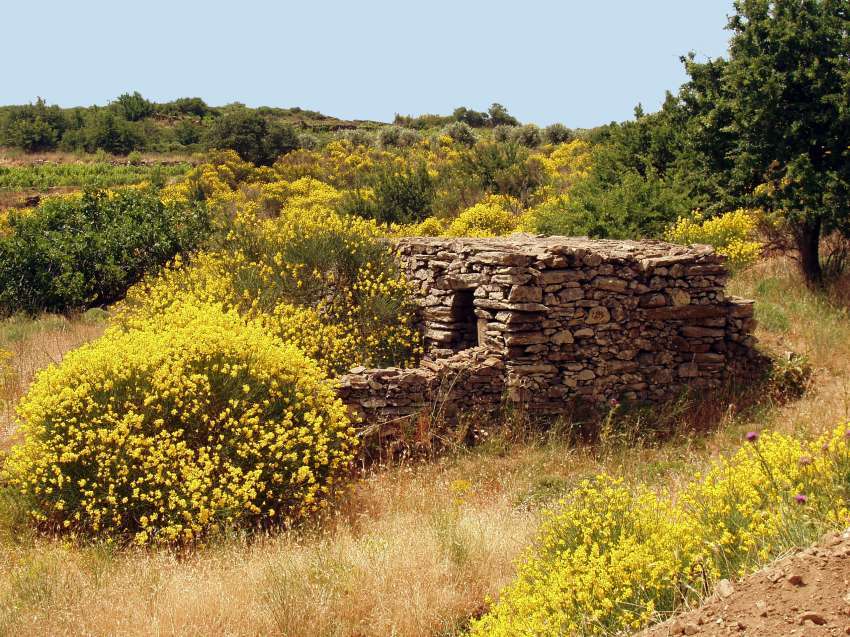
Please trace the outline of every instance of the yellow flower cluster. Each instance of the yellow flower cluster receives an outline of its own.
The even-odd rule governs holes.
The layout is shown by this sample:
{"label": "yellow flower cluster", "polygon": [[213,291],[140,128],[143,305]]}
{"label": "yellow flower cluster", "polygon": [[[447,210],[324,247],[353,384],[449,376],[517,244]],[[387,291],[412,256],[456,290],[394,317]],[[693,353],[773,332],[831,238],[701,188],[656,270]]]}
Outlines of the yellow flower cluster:
{"label": "yellow flower cluster", "polygon": [[572,141],[556,146],[548,157],[543,159],[544,165],[550,173],[559,178],[558,188],[560,192],[565,192],[576,183],[589,175],[592,165],[592,147],[588,142],[576,139]]}
{"label": "yellow flower cluster", "polygon": [[461,212],[449,225],[446,232],[447,236],[485,237],[499,236],[509,234],[515,230],[517,225],[517,218],[513,213],[496,203],[481,202]]}
{"label": "yellow flower cluster", "polygon": [[130,326],[138,316],[146,320],[187,296],[233,309],[288,342],[298,346],[328,373],[340,373],[357,364],[380,366],[413,363],[420,352],[420,338],[414,324],[415,315],[410,286],[399,271],[391,246],[384,240],[389,230],[370,220],[338,214],[334,207],[342,195],[336,188],[308,176],[289,182],[272,177],[269,181],[239,182],[240,176],[259,177],[247,167],[243,171],[238,159],[225,156],[226,163],[199,167],[196,174],[210,194],[207,201],[222,230],[219,245],[184,262],[181,258],[170,268],[132,288],[118,312],[119,320]]}
{"label": "yellow flower cluster", "polygon": [[43,528],[68,530],[82,534],[130,536],[138,544],[188,542],[230,526],[294,520],[323,506],[352,459],[356,438],[345,409],[324,373],[295,347],[282,342],[260,327],[216,306],[197,302],[178,304],[147,321],[140,320],[128,329],[113,325],[102,338],[68,354],[62,363],[42,371],[18,409],[26,442],[14,448],[4,466],[2,479],[25,496],[32,516]]}
{"label": "yellow flower cluster", "polygon": [[739,209],[719,216],[706,219],[699,213],[695,213],[692,218],[681,218],[667,231],[665,238],[669,241],[686,244],[708,244],[714,246],[719,254],[725,255],[733,268],[746,267],[757,260],[762,250],[762,244],[755,238],[758,222],[758,217],[755,211]]}
{"label": "yellow flower cluster", "polygon": [[745,575],[791,547],[807,544],[828,528],[844,528],[850,521],[850,483],[850,429],[845,424],[818,440],[806,442],[781,434],[748,435],[750,441],[730,458],[721,458],[674,498],[627,486],[622,480],[602,476],[586,481],[543,522],[538,540],[521,561],[517,577],[486,616],[473,623],[471,635],[492,637],[620,634],[636,630],[710,591],[717,578]]}

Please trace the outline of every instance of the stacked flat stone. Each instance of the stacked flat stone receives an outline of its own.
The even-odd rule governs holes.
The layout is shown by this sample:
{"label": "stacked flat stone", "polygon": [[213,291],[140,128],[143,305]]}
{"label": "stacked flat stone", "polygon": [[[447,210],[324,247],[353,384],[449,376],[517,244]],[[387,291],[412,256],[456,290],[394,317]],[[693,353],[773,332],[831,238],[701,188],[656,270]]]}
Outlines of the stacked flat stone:
{"label": "stacked flat stone", "polygon": [[428,421],[456,421],[459,413],[479,414],[492,414],[500,408],[504,392],[504,361],[485,347],[468,348],[452,356],[435,360],[424,359],[419,367],[407,369],[398,368],[370,369],[360,366],[340,378],[337,393],[359,421],[361,437],[377,439],[381,447],[385,448],[398,442],[415,438],[417,432],[409,430],[413,418],[423,418]]}
{"label": "stacked flat stone", "polygon": [[[688,387],[702,390],[719,386],[732,377],[752,373],[761,357],[755,351],[753,302],[725,296],[728,273],[722,257],[709,246],[683,246],[657,241],[624,241],[517,235],[486,239],[406,238],[398,242],[399,258],[417,293],[426,359],[417,370],[360,370],[343,379],[342,399],[375,422],[405,416],[427,408],[436,395],[419,390],[430,383],[431,364],[449,365],[458,353],[476,345],[475,356],[501,361],[496,374],[487,380],[485,392],[532,414],[562,414],[571,410],[577,400],[595,403],[612,400],[660,402],[675,397]],[[479,388],[459,386],[452,398],[453,405],[461,404],[468,389],[470,403],[481,399]]]}

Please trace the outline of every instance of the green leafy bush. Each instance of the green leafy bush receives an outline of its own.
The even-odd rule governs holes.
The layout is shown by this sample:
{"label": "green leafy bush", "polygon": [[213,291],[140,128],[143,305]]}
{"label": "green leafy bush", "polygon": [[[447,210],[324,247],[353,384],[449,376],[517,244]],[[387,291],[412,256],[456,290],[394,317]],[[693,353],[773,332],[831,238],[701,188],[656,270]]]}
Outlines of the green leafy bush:
{"label": "green leafy bush", "polygon": [[215,121],[207,134],[206,142],[211,148],[235,150],[241,158],[258,165],[271,165],[279,156],[298,148],[298,140],[296,132],[291,126],[270,122],[257,112],[244,108],[238,108],[223,115]]}
{"label": "green leafy bush", "polygon": [[474,145],[476,141],[476,137],[474,132],[468,124],[462,121],[458,121],[450,124],[442,131],[456,142],[468,146]]}
{"label": "green leafy bush", "polygon": [[145,98],[137,91],[133,93],[125,93],[121,95],[115,100],[114,104],[119,113],[128,121],[139,121],[154,114],[154,104]]}
{"label": "green leafy bush", "polygon": [[0,143],[10,146],[20,148],[28,152],[44,151],[54,149],[69,125],[62,110],[57,106],[48,106],[40,97],[35,104],[16,106],[6,108],[3,116],[0,120]]}
{"label": "green leafy bush", "polygon": [[533,124],[526,124],[513,129],[513,140],[520,145],[530,148],[535,148],[541,144],[543,140],[540,128]]}
{"label": "green leafy bush", "polygon": [[0,229],[0,313],[53,311],[57,312],[109,303],[121,297],[129,286],[151,269],[165,263],[177,253],[194,248],[208,234],[209,222],[205,209],[198,204],[163,204],[157,192],[151,189],[128,188],[108,193],[100,190],[86,191],[80,196],[48,198],[34,211],[12,212],[5,226]]}
{"label": "green leafy bush", "polygon": [[382,148],[403,147],[409,147],[421,140],[421,136],[416,130],[395,126],[389,126],[381,129],[378,134],[378,143]]}
{"label": "green leafy bush", "polygon": [[531,156],[528,149],[515,143],[487,142],[480,142],[463,154],[460,163],[460,173],[469,181],[477,184],[485,193],[507,195],[515,198],[525,205],[531,193],[545,181],[544,171],[538,158]]}
{"label": "green leafy bush", "polygon": [[393,165],[381,167],[368,175],[365,190],[357,190],[347,193],[340,206],[343,212],[373,219],[381,223],[413,223],[421,221],[430,215],[435,195],[435,185],[423,162],[415,165],[405,164],[402,168]]}
{"label": "green leafy bush", "polygon": [[575,137],[572,131],[564,125],[560,123],[555,123],[543,129],[543,137],[546,142],[554,145],[569,142]]}
{"label": "green leafy bush", "polygon": [[136,127],[126,120],[115,115],[111,110],[101,109],[90,116],[85,127],[81,132],[82,138],[82,144],[89,153],[98,150],[103,150],[110,153],[125,155],[134,150],[143,148],[144,142],[142,135]]}
{"label": "green leafy bush", "polygon": [[372,134],[366,131],[358,129],[343,131],[342,138],[348,141],[355,146],[359,146],[370,147],[374,145],[375,141],[375,136]]}

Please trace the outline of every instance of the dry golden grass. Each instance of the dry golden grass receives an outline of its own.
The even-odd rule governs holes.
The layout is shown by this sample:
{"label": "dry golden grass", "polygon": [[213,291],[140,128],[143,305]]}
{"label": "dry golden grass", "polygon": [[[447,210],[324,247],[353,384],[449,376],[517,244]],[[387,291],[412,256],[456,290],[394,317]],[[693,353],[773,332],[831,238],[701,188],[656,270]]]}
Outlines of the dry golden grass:
{"label": "dry golden grass", "polygon": [[[647,419],[607,431],[594,446],[570,447],[566,435],[535,433],[518,440],[498,435],[474,450],[461,450],[435,461],[372,468],[338,503],[334,514],[308,528],[252,539],[233,537],[184,556],[161,550],[117,550],[104,545],[84,547],[23,532],[0,516],[0,635],[250,635],[407,636],[459,634],[469,617],[483,610],[486,597],[494,595],[512,577],[514,560],[532,539],[541,513],[583,477],[603,470],[673,489],[716,453],[738,446],[743,431],[767,427],[786,430],[820,431],[847,417],[850,400],[850,322],[843,307],[804,290],[788,262],[775,260],[735,279],[732,292],[757,298],[761,340],[771,351],[793,350],[807,355],[818,372],[807,396],[787,405],[729,406],[696,412],[678,434],[664,441],[643,435]],[[15,341],[22,380],[65,348],[96,334],[96,330],[75,324],[59,330],[45,329]]]}
{"label": "dry golden grass", "polygon": [[66,352],[98,336],[103,331],[102,323],[47,315],[34,320],[24,317],[17,317],[0,322],[0,451],[8,447],[13,438],[14,409],[17,402],[26,390],[37,371],[54,362],[59,362]]}

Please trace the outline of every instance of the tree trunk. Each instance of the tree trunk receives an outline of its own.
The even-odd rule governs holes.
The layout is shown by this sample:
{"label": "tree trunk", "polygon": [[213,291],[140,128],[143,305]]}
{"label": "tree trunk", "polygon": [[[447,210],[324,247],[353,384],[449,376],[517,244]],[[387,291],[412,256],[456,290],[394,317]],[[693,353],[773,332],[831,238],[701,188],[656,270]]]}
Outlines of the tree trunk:
{"label": "tree trunk", "polygon": [[808,222],[798,227],[794,234],[800,256],[801,270],[807,284],[813,287],[820,286],[823,282],[823,275],[821,267],[819,251],[821,228],[820,220]]}

